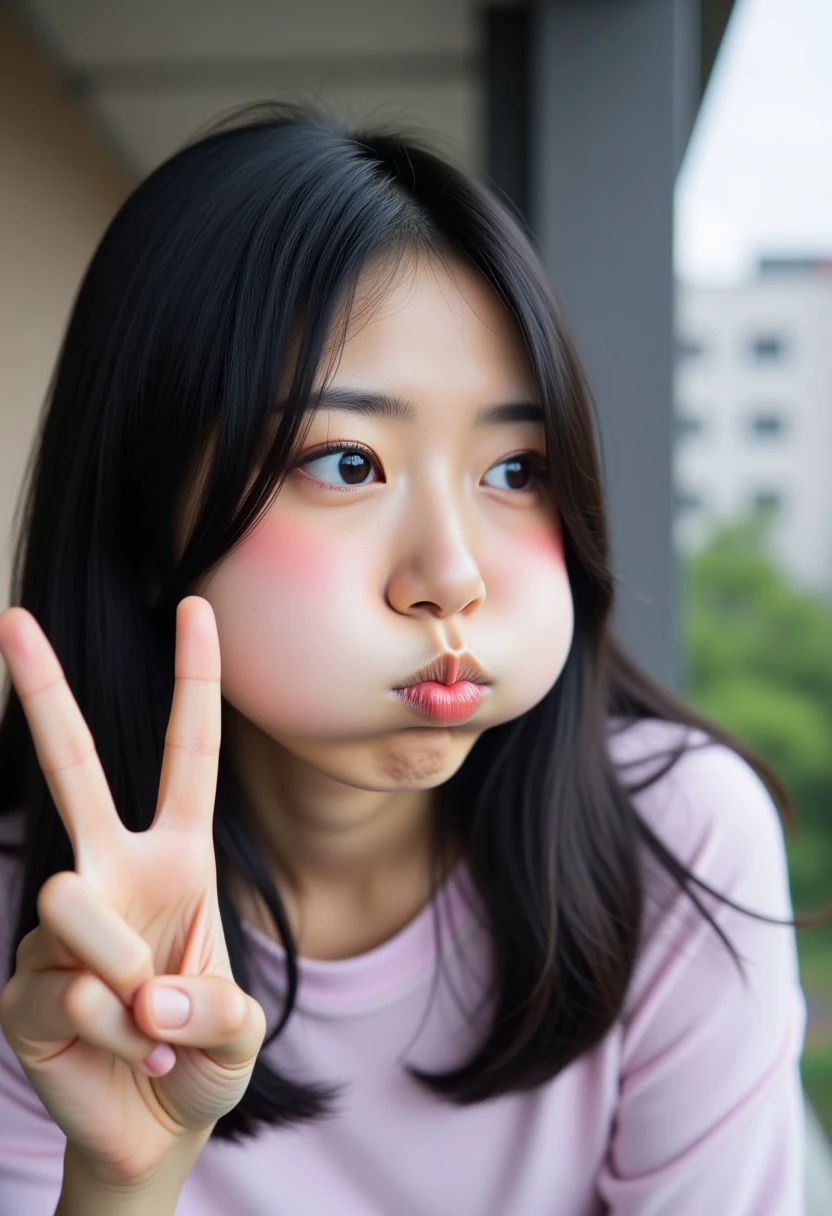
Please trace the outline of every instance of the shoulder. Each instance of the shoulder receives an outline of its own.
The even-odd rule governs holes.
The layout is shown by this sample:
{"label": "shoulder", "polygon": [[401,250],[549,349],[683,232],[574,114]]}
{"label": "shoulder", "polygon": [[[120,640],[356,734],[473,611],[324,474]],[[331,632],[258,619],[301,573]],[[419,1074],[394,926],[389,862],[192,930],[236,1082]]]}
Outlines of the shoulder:
{"label": "shoulder", "polygon": [[[724,932],[767,995],[771,1009],[800,988],[795,932],[788,923],[793,914],[784,832],[777,807],[757,772],[738,753],[699,731],[678,724],[648,720],[610,737],[611,755],[623,782],[632,787],[649,781],[677,746],[686,747],[671,769],[631,795],[638,816],[673,857],[699,882],[690,882],[687,888]],[[641,950],[628,1001],[631,1013],[656,988],[671,990],[666,978],[672,968],[689,1011],[698,1006],[687,987],[693,979],[708,999],[733,987],[737,972],[726,948],[694,902],[646,844],[642,847],[645,902]]]}
{"label": "shoulder", "polygon": [[[788,915],[787,870],[783,827],[777,807],[761,778],[743,756],[699,730],[674,722],[645,719],[619,730],[620,723],[612,723],[609,738],[609,751],[620,780],[632,791],[632,799],[639,817],[671,852],[700,877],[741,901],[746,898],[775,903],[771,915]],[[676,750],[682,752],[666,773],[662,771]]]}
{"label": "shoulder", "polygon": [[[783,833],[776,805],[755,770],[736,752],[699,731],[674,723],[647,720],[610,735],[610,755],[643,823],[687,873],[713,889],[715,896],[691,880],[685,891],[645,845],[644,923],[639,953],[620,1019],[620,1096],[615,1133],[598,1187],[609,1203],[641,1211],[658,1203],[664,1211],[723,1210],[797,1212],[802,1175],[800,1133],[802,1113],[799,1061],[806,1026],[806,1002],[801,990]],[[696,897],[740,958],[741,970],[714,928],[692,900]],[[678,748],[681,757],[662,775],[662,768]]]}

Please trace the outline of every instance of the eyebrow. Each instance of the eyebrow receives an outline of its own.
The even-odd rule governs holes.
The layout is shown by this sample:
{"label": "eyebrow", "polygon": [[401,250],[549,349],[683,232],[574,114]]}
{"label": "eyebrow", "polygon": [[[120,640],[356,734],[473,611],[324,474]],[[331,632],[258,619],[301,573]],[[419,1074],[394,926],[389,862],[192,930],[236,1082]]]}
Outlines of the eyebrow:
{"label": "eyebrow", "polygon": [[[417,416],[414,405],[399,396],[367,390],[344,387],[329,387],[315,397],[316,407],[342,410],[366,416],[380,417],[400,421],[411,421]],[[475,418],[475,425],[525,422],[544,423],[544,414],[541,405],[533,401],[502,402],[481,408]]]}

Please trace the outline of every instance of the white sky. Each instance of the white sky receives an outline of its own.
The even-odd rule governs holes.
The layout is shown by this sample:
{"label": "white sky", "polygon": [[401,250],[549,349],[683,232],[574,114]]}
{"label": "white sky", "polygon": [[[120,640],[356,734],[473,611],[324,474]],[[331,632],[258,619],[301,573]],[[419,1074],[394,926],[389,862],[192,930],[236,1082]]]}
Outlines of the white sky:
{"label": "white sky", "polygon": [[676,275],[689,282],[712,283],[734,282],[752,273],[756,259],[763,253],[832,255],[832,0],[737,0],[677,184],[675,253]]}

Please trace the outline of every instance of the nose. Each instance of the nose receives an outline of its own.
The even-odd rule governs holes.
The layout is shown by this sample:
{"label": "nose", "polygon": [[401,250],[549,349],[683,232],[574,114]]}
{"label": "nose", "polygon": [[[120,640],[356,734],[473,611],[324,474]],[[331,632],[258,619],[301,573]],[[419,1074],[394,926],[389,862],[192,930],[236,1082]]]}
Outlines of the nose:
{"label": "nose", "polygon": [[397,553],[386,587],[386,596],[389,606],[400,615],[446,618],[456,614],[469,613],[486,600],[486,588],[477,562],[465,535],[464,524],[449,497],[436,494],[416,512],[410,536],[396,538]]}

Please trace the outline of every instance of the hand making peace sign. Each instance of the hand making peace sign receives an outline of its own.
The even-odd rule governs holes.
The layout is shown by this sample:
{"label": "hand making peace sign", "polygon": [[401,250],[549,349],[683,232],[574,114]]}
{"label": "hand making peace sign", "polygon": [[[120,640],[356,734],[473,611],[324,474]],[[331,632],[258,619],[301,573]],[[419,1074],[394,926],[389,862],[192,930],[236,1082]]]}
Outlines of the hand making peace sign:
{"label": "hand making peace sign", "polygon": [[[204,1143],[218,1118],[237,1104],[245,1090],[266,1031],[263,1009],[233,981],[218,905],[212,831],[221,725],[220,654],[214,615],[207,601],[192,595],[178,605],[174,689],[154,822],[147,832],[128,832],[119,819],[89,730],[72,695],[54,651],[31,614],[15,607],[0,615],[0,647],[26,715],[41,766],[72,843],[76,871],[55,874],[43,885],[38,898],[39,925],[19,945],[15,972],[0,995],[0,1024],[32,1085],[73,1148],[105,1184],[127,1184],[152,1177],[162,1162],[190,1142]],[[155,998],[180,993],[178,1022],[154,1015]]]}

